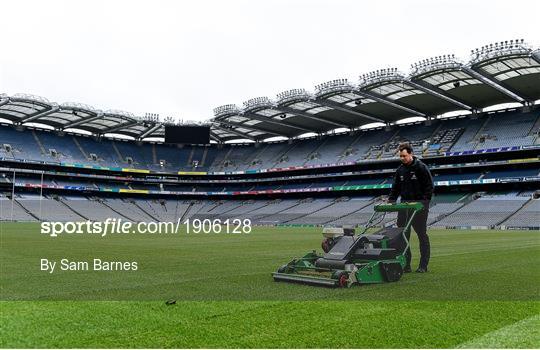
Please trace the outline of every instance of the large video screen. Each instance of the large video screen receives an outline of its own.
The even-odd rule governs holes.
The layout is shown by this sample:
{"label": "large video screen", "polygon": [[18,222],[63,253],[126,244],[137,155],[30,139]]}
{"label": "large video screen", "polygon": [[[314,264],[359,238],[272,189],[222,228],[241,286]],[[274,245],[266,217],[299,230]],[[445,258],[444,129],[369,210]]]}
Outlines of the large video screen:
{"label": "large video screen", "polygon": [[210,144],[210,126],[188,126],[166,125],[165,128],[165,143],[180,144]]}

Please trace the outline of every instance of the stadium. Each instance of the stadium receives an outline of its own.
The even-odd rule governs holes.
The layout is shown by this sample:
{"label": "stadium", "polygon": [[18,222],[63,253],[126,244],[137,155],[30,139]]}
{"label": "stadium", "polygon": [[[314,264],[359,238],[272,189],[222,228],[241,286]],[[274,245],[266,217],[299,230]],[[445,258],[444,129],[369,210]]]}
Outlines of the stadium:
{"label": "stadium", "polygon": [[[0,217],[2,229],[2,293],[2,347],[348,347],[539,347],[538,319],[540,193],[540,50],[521,40],[507,40],[472,49],[466,63],[449,54],[412,63],[407,73],[391,67],[361,74],[358,80],[336,79],[316,85],[312,90],[297,88],[277,93],[275,97],[257,97],[215,108],[213,117],[201,123],[210,127],[210,144],[164,144],[165,128],[175,122],[72,102],[60,103],[29,94],[0,94]],[[427,220],[434,245],[433,268],[426,277],[409,274],[396,283],[335,290],[274,282],[270,274],[286,261],[319,247],[322,227],[364,227],[381,199],[388,195],[399,160],[396,147],[407,141],[433,174],[435,190]],[[250,235],[159,237],[71,238],[53,240],[38,234],[40,222],[106,221],[109,217],[131,222],[185,222],[189,220],[248,220],[253,226]],[[144,276],[113,274],[105,276],[60,274],[49,280],[27,267],[36,256],[66,254],[129,259],[141,255],[138,265]],[[390,212],[378,226],[394,226],[397,214]],[[346,324],[359,330],[355,337],[337,331]],[[60,337],[54,333],[72,324],[80,325]],[[39,325],[42,331],[32,336],[23,336]],[[422,326],[408,316],[430,321]],[[111,325],[103,328],[94,313]],[[172,297],[174,305],[163,304]]]}
{"label": "stadium", "polygon": [[[215,116],[210,120],[212,144],[206,145],[169,145],[155,140],[163,139],[165,125],[150,118],[138,118],[128,112],[99,110],[77,103],[52,103],[41,97],[24,95],[2,96],[0,101],[1,137],[3,220],[29,221],[101,220],[114,214],[129,220],[160,220],[172,217],[224,218],[238,216],[249,218],[259,225],[306,224],[363,224],[377,197],[388,192],[397,162],[396,151],[399,142],[409,141],[432,170],[437,190],[429,222],[433,227],[456,228],[539,228],[535,216],[540,209],[536,200],[540,169],[538,156],[540,123],[538,106],[533,103],[540,97],[540,51],[528,48],[522,41],[513,40],[489,45],[472,52],[472,61],[462,64],[451,56],[440,56],[413,64],[408,77],[392,68],[363,74],[358,84],[340,78],[317,85],[313,95],[300,88],[279,93],[274,101],[265,97],[248,99],[241,108],[231,104],[215,108]],[[487,107],[512,102],[521,103],[522,107],[479,112]],[[436,116],[463,110],[469,113],[446,118]],[[396,122],[417,116],[426,120],[400,124]],[[286,140],[265,143],[276,136]],[[250,143],[234,143],[238,139],[254,141]],[[115,134],[132,139],[113,138]]]}

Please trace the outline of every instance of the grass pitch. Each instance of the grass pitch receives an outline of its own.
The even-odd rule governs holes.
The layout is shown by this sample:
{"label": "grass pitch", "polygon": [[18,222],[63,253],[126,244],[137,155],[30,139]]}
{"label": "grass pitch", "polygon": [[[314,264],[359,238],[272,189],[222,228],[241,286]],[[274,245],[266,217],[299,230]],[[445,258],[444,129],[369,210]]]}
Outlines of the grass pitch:
{"label": "grass pitch", "polygon": [[[540,231],[476,231],[430,230],[432,245],[432,260],[429,274],[407,274],[397,283],[336,289],[273,282],[270,273],[282,264],[313,249],[319,250],[321,236],[319,228],[256,228],[250,235],[199,234],[167,236],[149,235],[104,238],[84,236],[51,238],[39,234],[39,225],[3,223],[1,237],[0,347],[333,347],[521,347],[540,348]],[[91,271],[56,273],[49,276],[40,271],[36,257],[88,259],[95,257],[139,262],[139,270],[135,272],[96,273]],[[418,257],[417,242],[413,234],[413,265]],[[178,299],[176,305],[166,306],[164,301],[170,298]]]}

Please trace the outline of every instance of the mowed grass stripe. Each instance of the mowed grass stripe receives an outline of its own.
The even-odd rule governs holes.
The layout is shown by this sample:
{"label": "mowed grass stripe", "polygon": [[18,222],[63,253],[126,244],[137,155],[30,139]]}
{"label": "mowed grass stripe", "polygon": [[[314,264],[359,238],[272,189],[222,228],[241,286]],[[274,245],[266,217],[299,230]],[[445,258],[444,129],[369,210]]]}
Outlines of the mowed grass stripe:
{"label": "mowed grass stripe", "polygon": [[[88,347],[92,348],[111,347],[222,347],[341,348],[443,347],[447,348],[459,346],[465,340],[479,337],[538,314],[539,302],[441,302],[319,301],[297,302],[180,302],[172,307],[156,302],[66,302],[4,302],[0,304],[4,311],[0,329],[0,347]],[[540,346],[534,338],[527,345],[534,348]],[[512,343],[519,348],[522,343]]]}
{"label": "mowed grass stripe", "polygon": [[536,348],[540,347],[540,315],[537,314],[533,316],[493,331],[467,342],[458,345],[458,348]]}

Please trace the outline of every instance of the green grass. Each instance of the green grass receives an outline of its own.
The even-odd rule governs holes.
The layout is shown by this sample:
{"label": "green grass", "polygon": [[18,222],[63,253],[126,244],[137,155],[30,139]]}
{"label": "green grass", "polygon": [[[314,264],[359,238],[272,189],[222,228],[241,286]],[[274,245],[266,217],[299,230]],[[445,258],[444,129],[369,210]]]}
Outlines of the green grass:
{"label": "green grass", "polygon": [[[250,235],[178,235],[174,236],[142,235],[103,238],[82,236],[52,238],[38,234],[39,227],[34,224],[3,224],[2,225],[0,272],[1,293],[0,347],[333,347],[519,347],[540,348],[539,320],[540,310],[540,236],[538,231],[473,231],[431,230],[432,260],[429,274],[407,274],[397,283],[357,287],[346,289],[330,289],[273,282],[269,273],[287,261],[319,247],[321,236],[318,228],[256,228]],[[62,272],[49,275],[39,270],[38,257],[84,260],[96,257],[111,260],[139,261],[139,270],[135,272]],[[417,242],[413,236],[413,264],[417,261]],[[170,298],[178,299],[177,305],[166,306],[164,301]]]}

